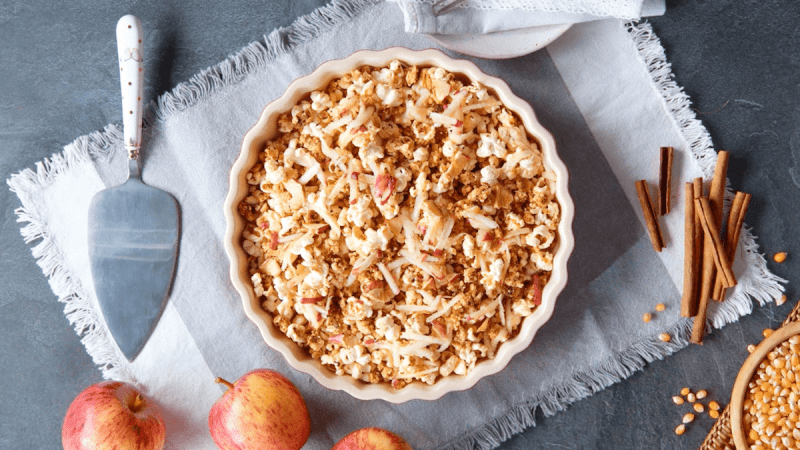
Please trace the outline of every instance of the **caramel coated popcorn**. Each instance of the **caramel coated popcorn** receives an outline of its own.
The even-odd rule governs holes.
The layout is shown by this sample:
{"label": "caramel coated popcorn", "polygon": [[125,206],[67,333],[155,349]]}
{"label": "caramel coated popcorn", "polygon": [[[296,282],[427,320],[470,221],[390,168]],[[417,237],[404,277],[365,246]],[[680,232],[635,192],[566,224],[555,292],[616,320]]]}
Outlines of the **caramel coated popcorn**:
{"label": "caramel coated popcorn", "polygon": [[258,163],[248,172],[249,194],[238,207],[247,224],[242,239],[254,290],[278,328],[332,371],[370,383],[389,383],[397,389],[416,379],[429,385],[452,374],[466,374],[482,361],[494,358],[499,345],[517,335],[522,320],[540,304],[542,290],[550,276],[561,212],[554,193],[555,175],[544,167],[540,149],[515,115],[479,83],[464,84],[464,79],[440,68],[408,66],[395,60],[386,68],[364,66],[330,82],[278,118],[279,135],[265,144]]}

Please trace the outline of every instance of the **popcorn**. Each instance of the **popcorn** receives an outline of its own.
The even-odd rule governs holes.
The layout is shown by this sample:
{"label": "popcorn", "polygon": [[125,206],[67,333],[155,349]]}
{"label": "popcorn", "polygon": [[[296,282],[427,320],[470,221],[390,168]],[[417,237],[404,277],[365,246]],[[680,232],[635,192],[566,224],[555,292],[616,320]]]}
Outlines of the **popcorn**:
{"label": "popcorn", "polygon": [[[286,172],[284,166],[278,166],[278,163],[274,160],[267,160],[264,165],[265,171],[265,175],[264,180],[269,183],[274,185],[282,183],[286,178]],[[267,192],[267,191],[262,188],[262,191]]]}
{"label": "popcorn", "polygon": [[526,238],[526,245],[540,249],[545,249],[549,247],[554,240],[555,236],[545,225],[538,225],[533,229],[532,233],[528,234]]}
{"label": "popcorn", "polygon": [[376,95],[382,100],[383,106],[387,107],[400,106],[403,102],[403,97],[401,93],[397,90],[391,88],[384,84],[379,84],[376,90]]}
{"label": "popcorn", "polygon": [[389,341],[396,341],[400,334],[401,327],[394,321],[393,317],[389,316],[384,316],[379,318],[375,321],[376,333],[380,336],[385,337]]}
{"label": "popcorn", "polygon": [[249,193],[238,209],[248,222],[242,234],[242,247],[247,254],[253,291],[277,328],[334,373],[370,383],[390,383],[399,390],[412,381],[432,384],[444,377],[467,374],[483,361],[493,358],[499,346],[518,335],[522,319],[537,309],[534,286],[549,280],[561,211],[553,193],[555,177],[543,165],[537,142],[529,138],[519,119],[488,90],[477,83],[466,85],[442,68],[412,67],[395,60],[386,68],[361,67],[312,92],[309,98],[278,117],[279,135],[268,142],[247,177]]}
{"label": "popcorn", "polygon": [[415,162],[419,162],[426,161],[428,158],[429,153],[427,149],[423,147],[419,147],[414,150],[413,155],[413,159]]}
{"label": "popcorn", "polygon": [[298,227],[298,223],[293,215],[283,217],[280,219],[281,227],[279,234],[287,234],[292,230]]}
{"label": "popcorn", "polygon": [[261,275],[259,273],[255,273],[251,276],[251,280],[252,282],[254,287],[254,291],[257,297],[260,297],[264,292],[264,288],[263,288]]}
{"label": "popcorn", "polygon": [[347,220],[360,228],[365,227],[369,220],[375,215],[371,207],[372,203],[371,199],[366,196],[362,196],[357,199],[355,204],[348,208],[347,213]]}
{"label": "popcorn", "polygon": [[276,305],[276,311],[270,311],[274,313],[276,312],[282,316],[292,319],[295,314],[294,306],[294,302],[293,302],[287,300],[283,300]]}
{"label": "popcorn", "polygon": [[327,109],[332,107],[332,104],[329,95],[323,92],[313,91],[310,97],[312,101],[312,109],[317,112],[323,111]]}
{"label": "popcorn", "polygon": [[378,230],[372,229],[367,229],[365,233],[366,237],[365,243],[364,254],[368,254],[378,250],[386,251],[391,239],[393,238],[393,235],[386,225],[382,225]]}
{"label": "popcorn", "polygon": [[483,184],[492,185],[497,184],[501,172],[497,168],[490,166],[486,166],[480,170],[481,177],[480,182]]}
{"label": "popcorn", "polygon": [[498,158],[505,158],[507,154],[507,151],[505,143],[496,137],[490,134],[481,134],[480,137],[481,141],[476,151],[477,156],[485,158],[495,156]]}
{"label": "popcorn", "polygon": [[504,267],[504,263],[502,259],[496,259],[490,266],[489,275],[494,285],[500,281],[502,276]]}

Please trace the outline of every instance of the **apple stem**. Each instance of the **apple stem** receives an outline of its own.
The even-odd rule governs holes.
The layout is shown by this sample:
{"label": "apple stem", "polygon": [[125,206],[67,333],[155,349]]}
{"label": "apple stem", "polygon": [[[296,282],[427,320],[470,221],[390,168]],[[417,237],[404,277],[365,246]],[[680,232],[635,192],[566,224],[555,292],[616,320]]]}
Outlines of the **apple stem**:
{"label": "apple stem", "polygon": [[144,405],[145,402],[143,396],[139,393],[137,393],[133,400],[129,405],[129,409],[133,412],[136,413],[140,411]]}
{"label": "apple stem", "polygon": [[234,385],[226,380],[220,377],[217,377],[215,380],[216,383],[224,384],[228,389],[233,389],[234,387]]}

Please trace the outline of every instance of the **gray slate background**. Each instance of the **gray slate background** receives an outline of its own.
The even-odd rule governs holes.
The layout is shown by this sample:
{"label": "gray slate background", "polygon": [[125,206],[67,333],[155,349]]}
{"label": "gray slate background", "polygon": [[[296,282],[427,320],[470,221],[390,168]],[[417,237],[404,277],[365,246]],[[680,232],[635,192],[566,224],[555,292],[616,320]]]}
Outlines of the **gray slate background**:
{"label": "gray slate background", "polygon": [[[686,409],[675,406],[669,398],[685,386],[708,389],[712,398],[727,405],[732,384],[749,344],[759,342],[763,328],[778,326],[797,300],[800,217],[800,81],[800,4],[790,0],[724,0],[708,1],[668,0],[666,16],[649,19],[665,48],[678,84],[683,86],[718,149],[731,151],[729,175],[733,188],[754,194],[747,219],[767,257],[778,251],[789,251],[790,257],[783,265],[769,261],[769,268],[787,280],[787,305],[756,307],[753,314],[710,335],[703,346],[691,346],[662,361],[654,362],[628,379],[572,406],[552,418],[538,417],[538,425],[504,443],[501,449],[576,448],[628,449],[648,448],[693,449],[699,446],[713,422],[706,414],[692,424],[682,437],[672,433]],[[0,0],[0,178],[5,178],[57,152],[75,138],[120,121],[113,27],[120,16],[131,13],[141,17],[148,39],[146,100],[156,97],[277,27],[283,26],[325,4],[326,0],[247,0],[235,2],[158,0],[108,2],[88,1]],[[0,368],[0,449],[60,449],[60,427],[69,402],[85,387],[102,379],[93,365],[22,238],[13,210],[20,206],[18,198],[5,188],[0,190]]]}

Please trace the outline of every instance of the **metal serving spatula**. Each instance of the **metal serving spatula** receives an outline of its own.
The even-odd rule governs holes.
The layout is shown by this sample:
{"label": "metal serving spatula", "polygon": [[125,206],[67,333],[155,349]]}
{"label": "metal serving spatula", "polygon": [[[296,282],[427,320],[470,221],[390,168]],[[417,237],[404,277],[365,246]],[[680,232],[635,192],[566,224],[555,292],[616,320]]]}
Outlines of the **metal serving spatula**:
{"label": "metal serving spatula", "polygon": [[122,94],[124,141],[128,154],[129,178],[123,184],[98,192],[90,203],[88,247],[92,275],[98,300],[107,325],[121,351],[131,362],[138,355],[156,325],[168,297],[177,257],[179,229],[179,211],[177,201],[167,192],[146,185],[142,182],[138,158],[142,133],[143,57],[143,33],[140,21],[130,14],[119,19],[116,30]]}

